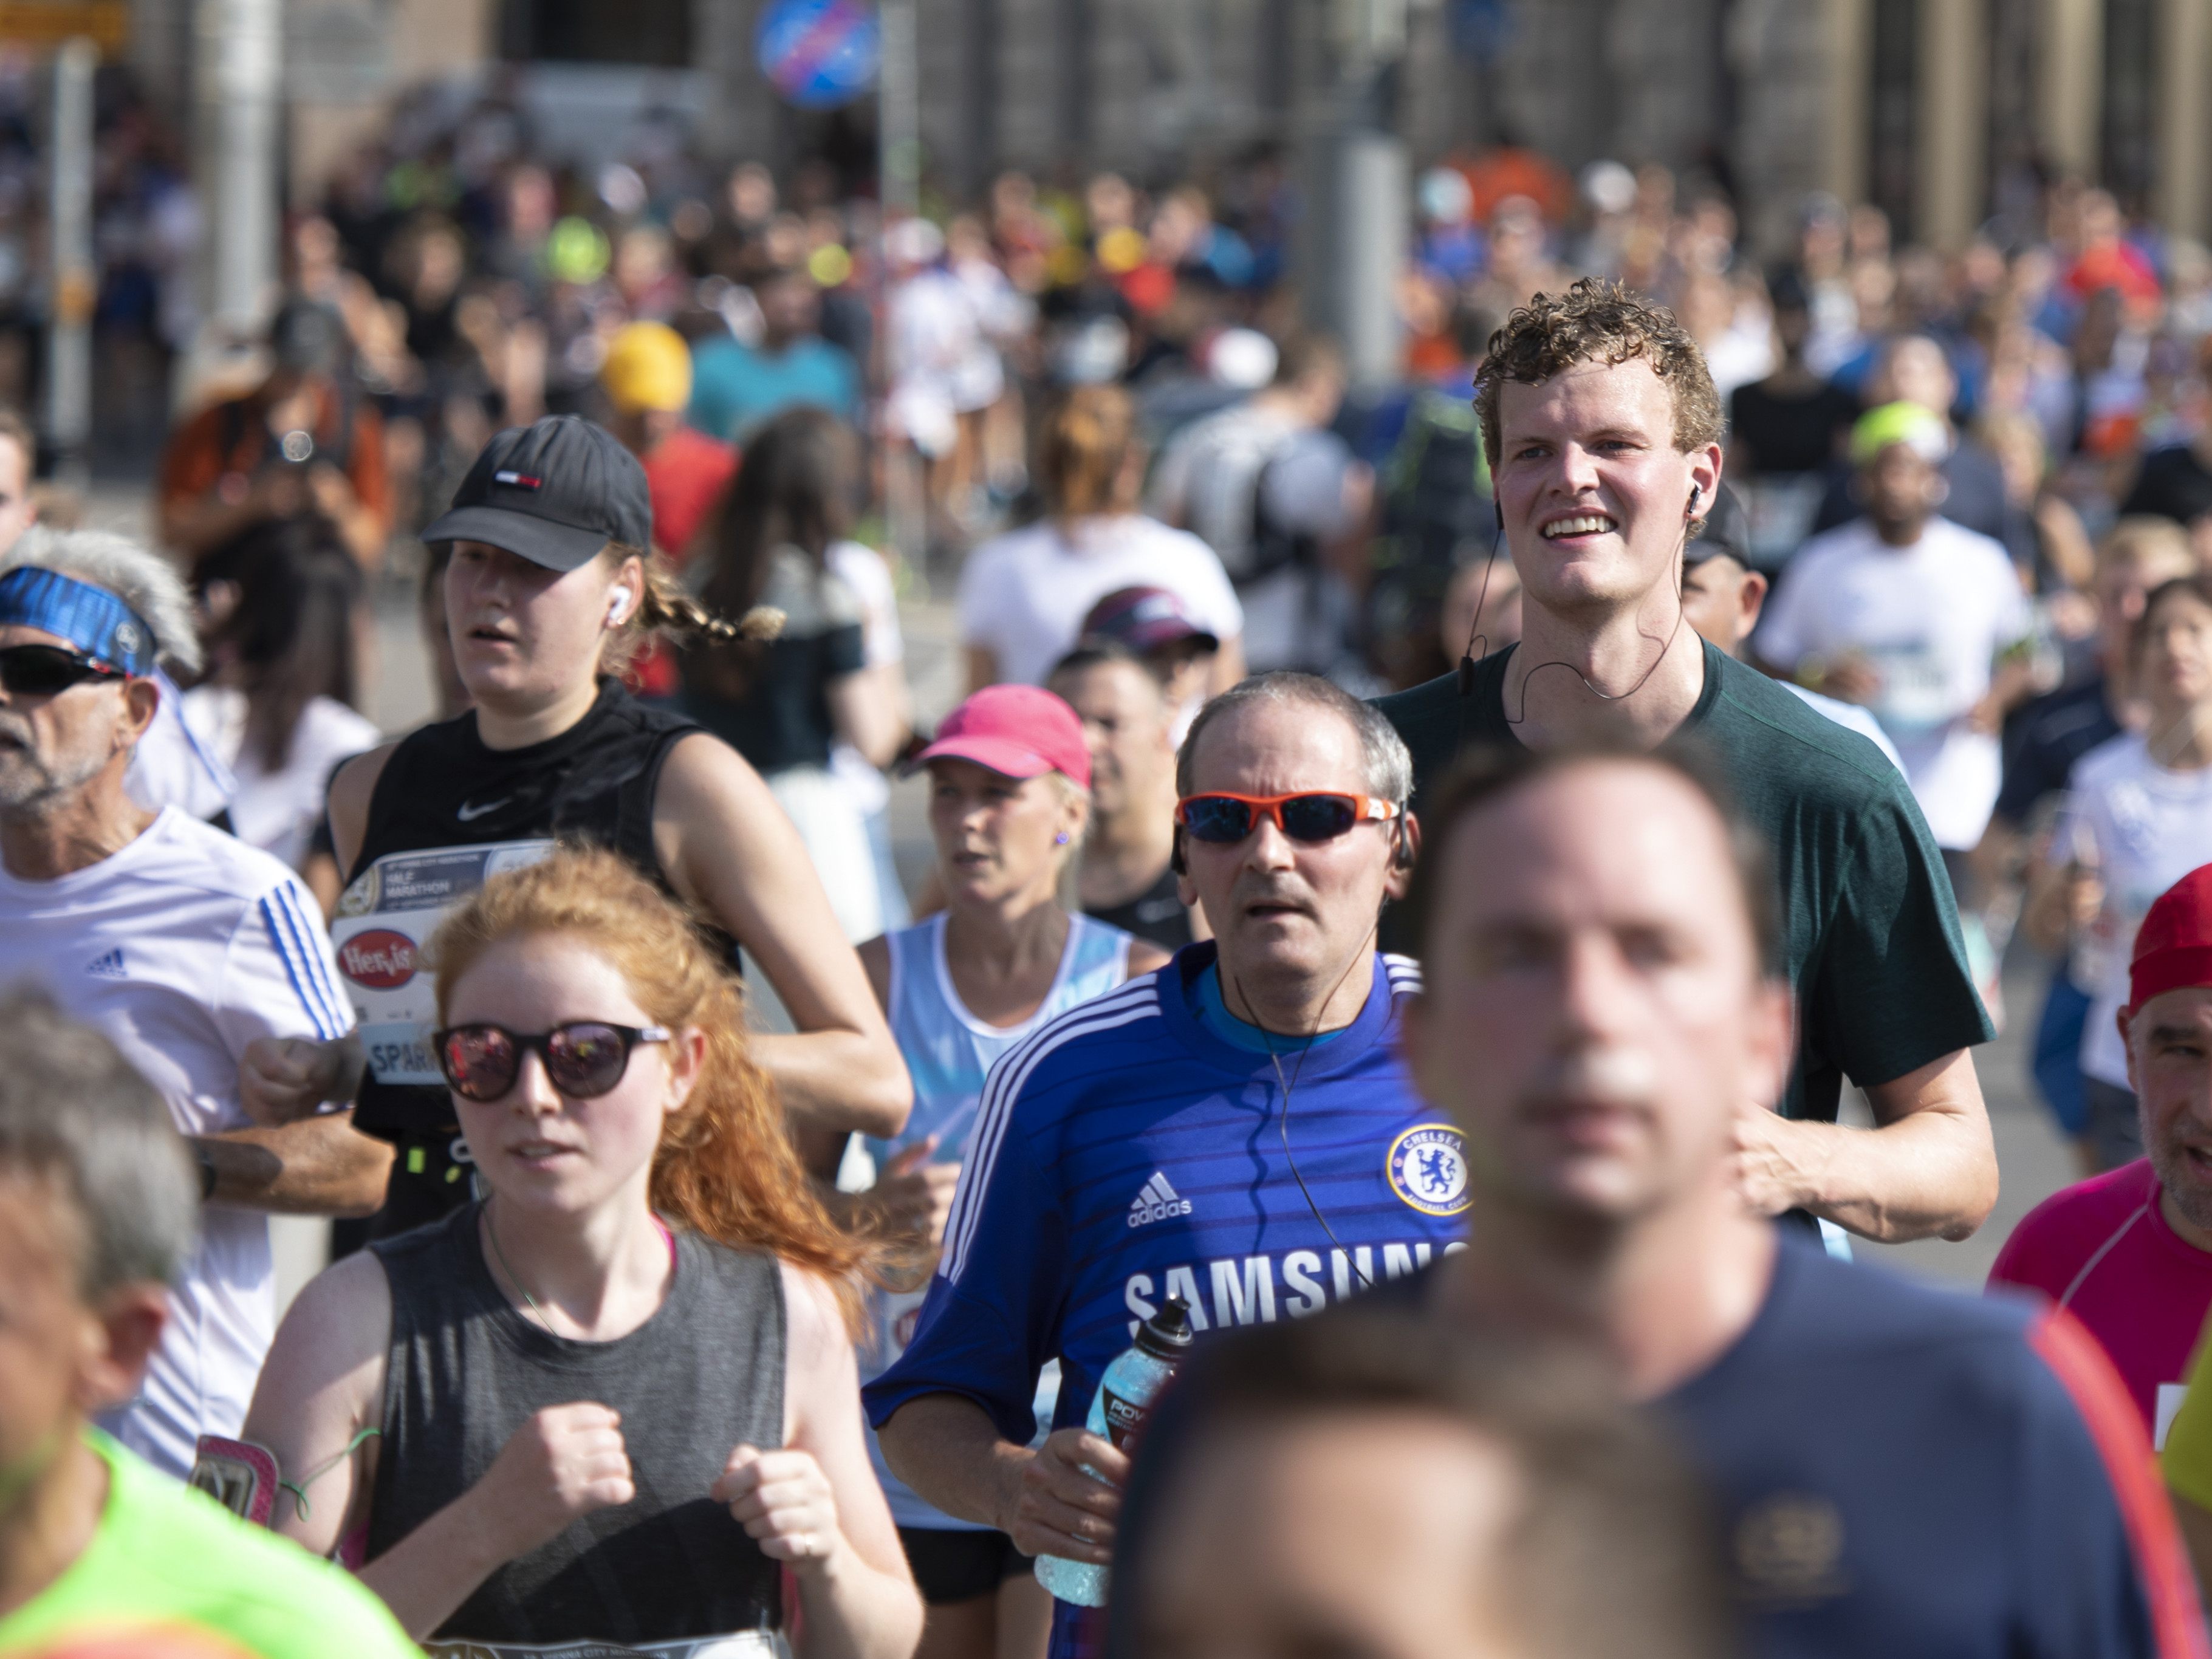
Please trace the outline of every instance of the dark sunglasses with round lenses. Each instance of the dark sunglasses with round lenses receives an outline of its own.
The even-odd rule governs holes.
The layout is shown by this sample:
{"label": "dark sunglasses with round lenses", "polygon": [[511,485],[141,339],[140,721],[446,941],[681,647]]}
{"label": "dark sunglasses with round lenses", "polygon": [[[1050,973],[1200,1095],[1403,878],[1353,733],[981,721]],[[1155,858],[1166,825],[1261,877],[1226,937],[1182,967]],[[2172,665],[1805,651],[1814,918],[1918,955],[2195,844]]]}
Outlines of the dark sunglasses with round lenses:
{"label": "dark sunglasses with round lenses", "polygon": [[1388,821],[1400,816],[1399,804],[1364,794],[1315,792],[1258,797],[1224,791],[1183,797],[1176,805],[1176,819],[1194,840],[1221,845],[1235,844],[1250,835],[1262,818],[1271,818],[1284,835],[1295,841],[1314,844],[1339,838],[1364,820]]}
{"label": "dark sunglasses with round lenses", "polygon": [[537,1051],[555,1090],[570,1099],[591,1099],[608,1093],[622,1080],[635,1046],[671,1041],[672,1034],[666,1027],[629,1027],[596,1020],[568,1023],[542,1033],[518,1033],[492,1023],[474,1024],[443,1029],[432,1033],[438,1062],[451,1090],[460,1097],[480,1103],[501,1099],[514,1086],[524,1052]]}
{"label": "dark sunglasses with round lenses", "polygon": [[130,678],[124,671],[85,654],[58,647],[32,643],[0,647],[0,684],[10,696],[52,696],[88,679],[122,680]]}

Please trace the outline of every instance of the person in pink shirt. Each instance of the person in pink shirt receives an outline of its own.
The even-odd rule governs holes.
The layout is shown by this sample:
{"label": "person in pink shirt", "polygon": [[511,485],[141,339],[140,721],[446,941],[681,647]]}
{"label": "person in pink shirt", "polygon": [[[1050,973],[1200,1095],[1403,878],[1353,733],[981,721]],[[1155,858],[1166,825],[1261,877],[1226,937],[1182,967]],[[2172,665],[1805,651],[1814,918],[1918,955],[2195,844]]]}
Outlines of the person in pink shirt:
{"label": "person in pink shirt", "polygon": [[2076,1316],[2102,1344],[2130,1390],[2155,1444],[2160,1443],[2185,1391],[2193,1351],[2212,1303],[2212,864],[2194,870],[2154,902],[2137,933],[2131,956],[2129,1000],[2117,1015],[2148,1156],[2052,1195],[2022,1219],[1999,1255],[1988,1283],[2039,1290]]}

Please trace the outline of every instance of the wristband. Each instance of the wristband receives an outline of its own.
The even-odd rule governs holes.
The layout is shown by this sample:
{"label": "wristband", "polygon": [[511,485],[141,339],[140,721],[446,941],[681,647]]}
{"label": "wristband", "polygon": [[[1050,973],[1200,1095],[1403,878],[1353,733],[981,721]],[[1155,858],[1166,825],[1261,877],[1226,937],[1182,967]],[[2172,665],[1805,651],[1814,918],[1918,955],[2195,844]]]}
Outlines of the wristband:
{"label": "wristband", "polygon": [[192,1144],[200,1174],[200,1197],[203,1203],[211,1201],[217,1182],[218,1175],[216,1164],[209,1148],[202,1142],[195,1140]]}

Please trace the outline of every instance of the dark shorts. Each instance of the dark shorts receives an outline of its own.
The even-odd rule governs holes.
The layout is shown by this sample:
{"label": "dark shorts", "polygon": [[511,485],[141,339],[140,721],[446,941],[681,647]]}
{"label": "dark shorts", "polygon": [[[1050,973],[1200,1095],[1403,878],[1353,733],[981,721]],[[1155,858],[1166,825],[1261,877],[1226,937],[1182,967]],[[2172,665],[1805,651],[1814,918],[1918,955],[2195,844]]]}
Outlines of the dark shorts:
{"label": "dark shorts", "polygon": [[902,1527],[897,1529],[917,1584],[927,1605],[948,1605],[995,1594],[1000,1583],[1031,1571],[1034,1559],[1019,1553],[1004,1532]]}

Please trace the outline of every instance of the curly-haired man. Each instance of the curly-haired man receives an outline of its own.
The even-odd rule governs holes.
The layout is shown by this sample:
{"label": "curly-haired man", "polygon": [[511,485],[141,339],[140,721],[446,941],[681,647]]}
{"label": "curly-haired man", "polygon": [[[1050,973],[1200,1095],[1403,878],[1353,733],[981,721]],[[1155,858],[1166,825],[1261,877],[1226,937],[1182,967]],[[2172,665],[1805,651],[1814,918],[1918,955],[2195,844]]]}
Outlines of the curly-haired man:
{"label": "curly-haired man", "polygon": [[[1525,589],[1522,642],[1380,703],[1413,753],[1418,791],[1469,746],[1698,744],[1719,763],[1746,817],[1772,840],[1780,878],[1789,971],[1798,1002],[1798,1061],[1780,1101],[1747,1104],[1737,1122],[1736,1182],[1760,1212],[1816,1216],[1876,1240],[1971,1234],[1995,1204],[1998,1168],[1970,1048],[1993,1035],[1967,966],[1949,880],[1908,786],[1869,742],[1814,713],[1783,688],[1703,642],[1681,616],[1682,553],[1719,485],[1721,408],[1700,351],[1671,314],[1610,283],[1587,280],[1515,312],[1492,342],[1475,389],[1504,544]],[[1851,1130],[1834,1123],[1844,1076],[1866,1091],[1877,1127]]]}

